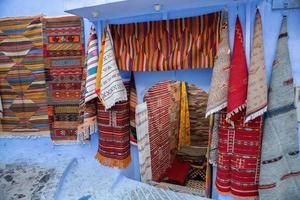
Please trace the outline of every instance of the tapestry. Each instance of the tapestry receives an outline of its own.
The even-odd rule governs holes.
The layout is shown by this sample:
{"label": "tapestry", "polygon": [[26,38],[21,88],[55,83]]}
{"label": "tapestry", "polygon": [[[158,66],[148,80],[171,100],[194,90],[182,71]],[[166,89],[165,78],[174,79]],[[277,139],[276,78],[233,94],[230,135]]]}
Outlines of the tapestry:
{"label": "tapestry", "polygon": [[112,37],[113,40],[117,64],[120,70],[129,71],[158,71],[203,68],[209,68],[213,67],[214,61],[218,46],[219,38],[220,12],[213,13],[194,17],[169,20],[156,21],[152,21],[137,23],[110,25]]}
{"label": "tapestry", "polygon": [[119,72],[114,53],[114,51],[111,37],[108,25],[105,30],[102,38],[101,47],[97,72],[96,79],[96,93],[107,110],[116,104],[115,103],[122,101],[127,101],[128,99],[126,90]]}
{"label": "tapestry", "polygon": [[218,113],[215,113],[213,117],[213,126],[211,130],[210,140],[209,145],[209,163],[213,165],[215,168],[217,165],[218,141],[219,123],[219,118],[220,118]]}
{"label": "tapestry", "polygon": [[226,121],[226,112],[220,112],[220,118],[218,138],[218,150],[217,169],[216,188],[220,194],[230,194],[238,198],[256,198],[258,195],[259,167],[260,161],[261,144],[262,122],[262,117],[260,116],[246,123],[244,121],[245,110],[241,112],[242,114],[240,118],[234,121],[235,125],[234,127]]}
{"label": "tapestry", "polygon": [[220,116],[218,135],[218,150],[216,187],[219,192],[223,194],[230,194],[239,198],[256,198],[258,195],[258,186],[261,148],[262,122],[262,116],[259,116],[247,123],[244,120],[246,112],[245,106],[247,93],[247,70],[245,54],[243,44],[243,36],[240,22],[237,16],[232,62],[231,60],[228,90],[228,100],[227,111],[221,111]]}
{"label": "tapestry", "polygon": [[208,96],[207,92],[201,89],[197,86],[193,84],[188,84],[187,90],[188,96],[188,106],[190,118],[190,135],[191,145],[194,146],[203,147],[207,148],[208,144],[209,124],[209,119],[206,119],[205,116],[206,109]]}
{"label": "tapestry", "polygon": [[3,117],[1,120],[2,126],[1,135],[42,135],[49,134],[49,128],[47,110],[47,104],[45,80],[45,71],[43,59],[43,42],[41,16],[34,16],[32,17],[16,17],[0,19],[0,91],[3,107]]}
{"label": "tapestry", "polygon": [[85,102],[87,102],[97,97],[96,90],[95,92],[96,86],[96,78],[98,63],[98,41],[96,31],[94,27],[91,27],[90,33],[88,41],[87,52],[87,74],[85,86]]}
{"label": "tapestry", "polygon": [[246,59],[245,52],[243,44],[243,32],[238,15],[236,21],[236,26],[234,40],[233,52],[231,60],[229,76],[228,88],[227,111],[227,115],[226,120],[234,126],[235,119],[240,117],[238,113],[245,108],[245,101],[247,97],[247,86],[248,76]]}
{"label": "tapestry", "polygon": [[46,78],[48,90],[48,111],[51,133],[51,138],[53,142],[76,141],[77,139],[77,129],[80,124],[79,114],[80,112],[79,105],[81,97],[81,90],[83,77],[82,77],[84,65],[84,49],[83,26],[83,21],[79,17],[73,16],[65,16],[67,17],[48,18],[44,18],[44,54],[46,66]]}
{"label": "tapestry", "polygon": [[190,135],[190,116],[189,111],[188,98],[186,86],[186,84],[183,80],[183,82],[181,82],[181,86],[180,111],[180,123],[178,141],[178,149],[179,149],[184,146],[189,146],[191,142]]}
{"label": "tapestry", "polygon": [[83,69],[81,87],[81,96],[79,106],[79,125],[77,129],[77,140],[83,143],[85,143],[90,140],[90,135],[96,132],[97,128],[96,111],[96,101],[95,97],[97,97],[95,90],[96,80],[96,72],[98,60],[98,45],[96,32],[94,27],[92,25],[90,32],[87,51],[86,56],[87,56],[87,60]]}
{"label": "tapestry", "polygon": [[176,82],[172,82],[170,86],[171,93],[171,97],[170,116],[170,122],[171,132],[169,137],[170,149],[171,155],[171,159],[172,161],[175,157],[177,152],[178,144],[178,139],[180,123],[180,102],[181,96],[180,98],[181,92],[181,82],[179,81],[174,81]]}
{"label": "tapestry", "polygon": [[[124,101],[117,103],[112,107],[110,109],[106,109],[104,105],[99,101],[97,101],[97,114],[98,130],[99,136],[98,151],[96,157],[99,162],[105,166],[121,168],[127,168],[131,161],[130,150],[130,116],[129,101]],[[128,92],[129,95],[129,83],[126,83]]]}
{"label": "tapestry", "polygon": [[269,91],[268,106],[264,127],[264,133],[262,143],[262,149],[261,166],[259,182],[259,199],[262,200],[276,199],[281,200],[300,199],[300,175],[299,154],[299,150],[296,112],[294,102],[294,92],[292,72],[289,55],[288,44],[287,21],[285,16],[282,21],[281,30],[278,39],[276,54],[272,67],[271,80]]}
{"label": "tapestry", "polygon": [[149,135],[148,126],[149,128],[148,121],[148,114],[147,105],[144,101],[144,103],[136,105],[136,122],[137,140],[138,152],[139,156],[139,160],[141,179],[142,182],[147,182],[152,180],[151,160],[150,149]]}
{"label": "tapestry", "polygon": [[130,87],[129,99],[130,109],[130,140],[131,144],[136,145],[137,145],[137,139],[136,126],[136,122],[135,118],[136,112],[137,98],[135,82],[134,78],[134,74],[132,73],[131,72]]}
{"label": "tapestry", "polygon": [[228,84],[229,77],[230,61],[230,49],[229,44],[228,21],[228,14],[225,10],[222,13],[222,23],[220,33],[220,37],[217,54],[215,60],[212,76],[206,111],[206,117],[221,110],[227,106]]}
{"label": "tapestry", "polygon": [[266,70],[264,62],[264,52],[263,43],[262,26],[261,15],[257,9],[255,20],[254,34],[253,39],[253,43],[251,53],[251,61],[249,71],[248,84],[247,95],[246,112],[246,116],[245,123],[257,117],[262,115],[267,109],[267,89],[266,74]]}
{"label": "tapestry", "polygon": [[169,135],[171,134],[170,117],[171,93],[170,86],[172,83],[172,81],[163,81],[151,87],[145,95],[144,100],[147,104],[148,114],[149,134],[151,159],[152,179],[154,181],[159,181],[165,173],[166,169],[170,166],[171,162]]}
{"label": "tapestry", "polygon": [[79,104],[79,125],[77,129],[77,140],[80,142],[85,143],[89,141],[90,139],[90,135],[96,132],[97,128],[97,124],[96,115],[97,115],[96,102],[97,99],[90,100],[87,102],[85,102],[85,98],[86,90],[85,86],[86,84],[87,69],[86,66],[83,70],[82,79],[81,92],[81,96]]}

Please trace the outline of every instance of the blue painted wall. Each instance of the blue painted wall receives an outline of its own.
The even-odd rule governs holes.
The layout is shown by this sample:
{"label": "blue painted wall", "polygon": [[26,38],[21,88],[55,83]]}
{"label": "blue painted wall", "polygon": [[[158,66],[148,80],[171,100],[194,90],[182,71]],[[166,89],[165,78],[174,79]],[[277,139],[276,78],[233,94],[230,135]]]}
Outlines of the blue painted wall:
{"label": "blue painted wall", "polygon": [[[259,1],[259,3],[248,3],[247,5],[243,5],[228,7],[229,15],[230,45],[232,48],[233,42],[234,30],[236,15],[239,14],[244,32],[245,45],[248,63],[249,60],[251,41],[254,23],[255,11],[257,5],[260,10],[262,15],[263,25],[265,62],[267,69],[267,76],[270,77],[271,67],[276,49],[276,44],[281,22],[282,13],[286,14],[288,18],[289,46],[290,57],[292,65],[295,84],[300,85],[300,30],[300,11],[299,9],[280,12],[282,11],[272,11],[271,8],[270,2],[263,1]],[[212,72],[209,68],[205,70],[190,70],[166,72],[160,72],[150,73],[138,72],[134,73],[137,86],[138,100],[139,103],[143,101],[144,95],[148,89],[156,83],[165,80],[184,80],[188,82],[193,83],[208,91]],[[62,0],[41,1],[31,0],[22,1],[20,0],[0,0],[0,17],[37,15],[42,13],[48,16],[66,15],[63,10],[64,6]],[[132,146],[132,153],[133,161],[129,168],[120,172],[124,175],[139,180],[139,174],[137,150],[136,147]],[[196,13],[202,14],[220,9],[219,7],[213,7],[209,8],[195,10],[194,13],[181,12],[179,11],[169,16],[175,17],[192,15]],[[231,197],[219,195],[214,191],[213,197],[216,199],[235,199]],[[87,40],[90,23],[85,19],[85,30],[86,40]],[[98,21],[97,24],[99,34],[101,34],[103,22]],[[130,19],[113,20],[112,23],[126,23],[126,20],[130,21]],[[129,73],[123,72],[122,77],[127,78],[129,77]],[[150,19],[141,17],[140,21],[146,21]],[[92,141],[97,140],[97,136],[93,136]],[[93,142],[91,143],[94,145],[97,143]]]}

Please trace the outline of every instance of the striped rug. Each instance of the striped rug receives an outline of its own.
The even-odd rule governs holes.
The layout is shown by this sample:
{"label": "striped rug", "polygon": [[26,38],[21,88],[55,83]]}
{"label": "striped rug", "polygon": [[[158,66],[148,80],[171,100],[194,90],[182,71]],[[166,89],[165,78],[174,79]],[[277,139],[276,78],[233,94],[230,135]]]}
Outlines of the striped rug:
{"label": "striped rug", "polygon": [[48,102],[49,106],[48,106],[51,129],[51,137],[54,142],[75,141],[77,140],[77,128],[79,124],[79,105],[81,94],[82,77],[84,62],[84,49],[83,26],[83,20],[78,17],[72,16],[66,16],[68,17],[46,18],[44,20],[44,53],[47,72]]}
{"label": "striped rug", "polygon": [[98,64],[98,41],[96,31],[94,27],[91,27],[90,33],[88,41],[87,54],[87,74],[85,86],[86,93],[85,94],[85,102],[87,102],[97,97],[97,95],[95,91],[96,87],[96,75]]}
{"label": "striped rug", "polygon": [[220,12],[219,12],[209,14],[195,17],[175,19],[171,20],[156,21],[137,23],[110,25],[111,32],[115,49],[116,60],[120,70],[131,71],[158,71],[203,68],[209,68],[213,67],[214,59],[219,40],[220,18]]}
{"label": "striped rug", "polygon": [[[97,153],[96,158],[100,163],[106,166],[121,168],[127,168],[131,161],[130,150],[130,116],[129,101],[124,101],[117,103],[110,109],[106,109],[104,105],[99,101],[97,101],[97,118],[99,138],[98,149]],[[123,82],[129,95],[130,82]]]}
{"label": "striped rug", "polygon": [[41,16],[36,16],[32,17],[28,17],[6,18],[0,19],[0,91],[3,107],[2,129],[0,135],[40,135],[49,134],[49,130],[47,110],[47,104],[45,80],[45,71],[43,59],[43,41]]}

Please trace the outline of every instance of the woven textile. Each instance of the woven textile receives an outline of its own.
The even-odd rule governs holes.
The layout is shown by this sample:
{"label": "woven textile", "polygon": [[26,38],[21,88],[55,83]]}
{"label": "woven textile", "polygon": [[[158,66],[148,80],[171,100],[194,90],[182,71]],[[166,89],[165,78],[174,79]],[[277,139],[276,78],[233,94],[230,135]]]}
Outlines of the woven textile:
{"label": "woven textile", "polygon": [[97,72],[96,79],[96,92],[99,98],[107,110],[116,104],[115,103],[122,101],[127,101],[128,99],[127,93],[118,69],[117,64],[115,58],[113,46],[111,37],[110,32],[108,27],[106,27],[102,39],[101,47]]}
{"label": "woven textile", "polygon": [[94,27],[91,27],[89,39],[88,43],[87,56],[87,61],[83,70],[82,76],[81,91],[81,96],[79,106],[79,118],[80,124],[77,131],[77,140],[84,143],[90,140],[90,135],[94,133],[97,129],[96,110],[96,101],[95,97],[97,97],[95,90],[96,82],[96,72],[98,60],[98,45],[96,32]]}
{"label": "woven textile", "polygon": [[227,106],[228,84],[229,77],[230,61],[230,54],[228,30],[228,13],[224,11],[222,14],[222,24],[220,34],[220,38],[217,55],[215,60],[213,72],[211,82],[209,95],[207,105],[206,113],[206,117],[221,110]]}
{"label": "woven textile", "polygon": [[3,110],[1,96],[0,98],[0,119],[4,118],[3,117]]}
{"label": "woven textile", "polygon": [[77,129],[80,123],[79,116],[79,105],[81,96],[82,76],[84,64],[84,49],[83,26],[83,22],[79,17],[71,16],[66,17],[50,18],[44,19],[44,53],[47,71],[46,75],[48,90],[48,111],[51,128],[51,139],[56,142],[71,141],[77,140]]}
{"label": "woven textile", "polygon": [[152,178],[153,181],[159,181],[162,177],[166,170],[171,164],[170,143],[169,135],[171,134],[170,117],[171,93],[170,86],[173,83],[170,81],[165,81],[157,84],[151,87],[145,95],[144,100],[147,104],[148,110],[149,136],[151,157]]}
{"label": "woven textile", "polygon": [[257,11],[255,21],[253,44],[251,54],[251,60],[249,73],[248,82],[246,112],[246,117],[245,121],[247,122],[250,120],[262,115],[267,109],[267,90],[266,75],[266,71],[264,61],[263,35],[262,34],[262,23],[260,14],[258,10]]}
{"label": "woven textile", "polygon": [[137,139],[137,143],[139,155],[139,162],[140,168],[141,180],[142,182],[146,182],[152,180],[152,174],[151,161],[150,148],[149,135],[148,126],[149,128],[148,121],[148,114],[147,105],[145,102],[136,106],[136,123]]}
{"label": "woven textile", "polygon": [[184,146],[189,146],[191,142],[190,135],[190,117],[189,112],[188,97],[187,93],[186,84],[185,82],[181,82],[181,90],[180,109],[180,123],[178,139],[178,149],[179,149]]}
{"label": "woven textile", "polygon": [[91,27],[90,33],[88,41],[87,54],[87,74],[85,86],[85,91],[86,89],[85,96],[85,102],[87,102],[97,97],[96,90],[95,92],[96,86],[96,78],[98,63],[98,41],[96,32],[94,27]]}
{"label": "woven textile", "polygon": [[244,123],[244,117],[242,116],[238,119],[235,120],[235,128],[226,122],[226,112],[220,112],[220,122],[218,140],[218,153],[217,170],[216,187],[219,192],[223,194],[231,193],[231,195],[241,198],[253,198],[258,196],[258,192],[259,170],[261,141],[262,123],[262,116],[258,117],[248,123]]}
{"label": "woven textile", "polygon": [[226,120],[234,125],[235,118],[239,118],[241,116],[237,115],[244,107],[245,109],[245,104],[247,96],[247,80],[248,82],[247,66],[245,52],[243,44],[243,35],[242,28],[240,22],[239,17],[237,17],[236,22],[236,26],[234,40],[234,44],[232,57],[230,66],[229,83],[228,89],[227,110],[227,115]]}
{"label": "woven textile", "polygon": [[219,40],[219,35],[220,13],[219,12],[196,17],[184,18],[171,20],[137,23],[114,25],[110,25],[113,40],[115,49],[116,59],[120,70],[130,71],[153,71],[176,70],[183,69],[204,68],[213,67],[214,59]]}
{"label": "woven textile", "polygon": [[218,145],[218,141],[219,123],[219,118],[220,118],[218,113],[216,114],[214,114],[213,125],[211,132],[210,138],[209,151],[209,163],[213,165],[213,166],[217,166],[217,161]]}
{"label": "woven textile", "polygon": [[209,120],[205,118],[205,113],[207,104],[208,94],[197,86],[193,84],[188,84],[188,88],[187,90],[188,94],[188,98],[190,121],[190,129],[191,145],[193,146],[204,147],[206,148],[208,144],[209,124]]}
{"label": "woven textile", "polygon": [[7,18],[0,19],[0,90],[3,106],[3,114],[1,135],[8,135],[12,134],[17,135],[35,134],[38,135],[49,134],[49,129],[47,111],[47,106],[45,80],[45,70],[43,60],[43,53],[42,30],[41,16],[36,16],[34,17],[29,17]]}
{"label": "woven textile", "polygon": [[218,134],[218,147],[217,170],[216,187],[219,192],[225,194],[230,193],[234,196],[244,198],[254,198],[258,196],[258,180],[260,163],[261,143],[262,121],[262,117],[260,116],[246,123],[244,120],[245,116],[245,107],[247,92],[247,70],[245,54],[243,44],[243,37],[239,18],[237,18],[234,42],[233,56],[230,67],[228,98],[227,112],[221,111]]}
{"label": "woven textile", "polygon": [[136,145],[137,145],[137,141],[136,126],[136,122],[135,117],[136,113],[137,97],[135,83],[134,77],[133,73],[131,74],[130,87],[129,101],[130,105],[130,140],[131,144]]}
{"label": "woven textile", "polygon": [[[96,157],[101,164],[112,167],[125,168],[129,165],[131,161],[130,150],[130,134],[129,129],[130,120],[129,101],[125,101],[117,103],[111,108],[107,111],[105,107],[101,102],[97,101],[97,117],[99,137],[98,152]],[[127,89],[129,89],[129,84],[127,84]]]}
{"label": "woven textile", "polygon": [[300,199],[300,176],[299,153],[297,126],[297,118],[294,103],[294,91],[292,75],[292,71],[289,58],[287,26],[286,18],[284,18],[282,23],[281,30],[278,41],[275,59],[273,63],[269,93],[268,109],[264,126],[264,132],[262,144],[262,149],[261,166],[259,184],[259,195],[261,200],[267,200],[271,199],[278,200],[293,200]]}
{"label": "woven textile", "polygon": [[171,133],[169,139],[170,143],[171,159],[172,161],[176,155],[177,150],[178,146],[178,138],[180,123],[180,102],[181,86],[181,82],[179,81],[175,81],[177,82],[173,82],[170,87],[171,91],[171,102],[170,113]]}

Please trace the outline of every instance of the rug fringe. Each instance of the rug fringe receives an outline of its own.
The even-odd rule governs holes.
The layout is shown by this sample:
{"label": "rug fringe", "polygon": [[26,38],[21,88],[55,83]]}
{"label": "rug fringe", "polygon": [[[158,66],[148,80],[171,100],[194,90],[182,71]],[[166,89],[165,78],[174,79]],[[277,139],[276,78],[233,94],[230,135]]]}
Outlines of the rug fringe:
{"label": "rug fringe", "polygon": [[98,151],[95,157],[99,162],[100,163],[103,165],[111,167],[123,168],[127,168],[131,162],[131,157],[130,155],[126,158],[122,160],[120,160],[109,158],[102,156]]}
{"label": "rug fringe", "polygon": [[121,93],[121,96],[116,98],[116,99],[109,104],[105,105],[104,102],[105,101],[101,101],[104,106],[105,106],[105,110],[107,110],[114,106],[115,106],[116,103],[124,101],[128,101],[127,93],[125,90],[122,95]]}
{"label": "rug fringe", "polygon": [[227,113],[226,118],[226,122],[230,124],[234,127],[234,123],[231,119],[231,117],[238,113],[239,112],[246,108],[246,104],[242,104],[242,105],[236,108],[232,111],[229,113]]}
{"label": "rug fringe", "polygon": [[214,108],[209,110],[209,111],[206,112],[205,118],[206,118],[211,115],[217,112],[218,112],[226,107],[227,107],[227,102],[225,102],[220,105]]}
{"label": "rug fringe", "polygon": [[259,116],[263,115],[267,110],[267,106],[265,106],[265,107],[259,110],[254,113],[250,114],[251,115],[246,116],[245,121],[244,123],[248,123],[247,122],[256,118]]}

